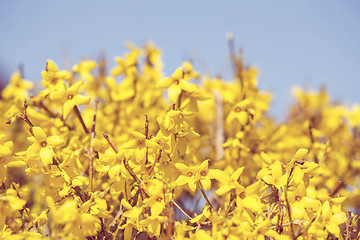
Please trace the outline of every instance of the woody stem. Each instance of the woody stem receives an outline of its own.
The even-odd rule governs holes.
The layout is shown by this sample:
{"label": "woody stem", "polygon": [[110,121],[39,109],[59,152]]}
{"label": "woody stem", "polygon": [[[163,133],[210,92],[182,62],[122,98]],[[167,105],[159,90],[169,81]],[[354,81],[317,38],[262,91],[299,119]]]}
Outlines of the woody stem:
{"label": "woody stem", "polygon": [[95,137],[95,132],[96,118],[98,103],[99,102],[97,98],[95,101],[94,114],[93,119],[93,123],[91,131],[90,149],[90,156],[89,169],[90,187],[90,191],[92,191],[93,187],[93,167],[94,155],[97,153],[94,153],[94,150],[92,146],[92,141]]}
{"label": "woody stem", "polygon": [[214,208],[206,195],[206,194],[202,185],[200,181],[197,182],[197,183],[200,190],[207,203],[211,209],[212,211],[216,212]]}
{"label": "woody stem", "polygon": [[89,131],[86,126],[84,122],[80,112],[77,106],[75,104],[74,109],[74,110],[78,118],[79,119],[82,126],[85,132],[85,133],[89,133]]}

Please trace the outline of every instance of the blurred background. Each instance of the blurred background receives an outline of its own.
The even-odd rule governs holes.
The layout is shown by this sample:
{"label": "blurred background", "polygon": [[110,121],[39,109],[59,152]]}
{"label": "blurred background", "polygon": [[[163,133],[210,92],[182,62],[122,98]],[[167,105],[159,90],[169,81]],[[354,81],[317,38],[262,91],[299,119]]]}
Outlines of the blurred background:
{"label": "blurred background", "polygon": [[40,83],[41,75],[47,59],[53,59],[60,68],[65,68],[64,56],[71,65],[78,63],[80,59],[89,58],[97,60],[100,52],[104,50],[111,69],[115,64],[114,57],[123,55],[127,50],[124,43],[128,40],[140,46],[150,40],[163,51],[164,72],[169,75],[185,60],[192,60],[197,70],[203,73],[210,73],[214,76],[219,75],[226,79],[232,78],[228,47],[225,34],[232,31],[237,49],[242,48],[246,64],[257,66],[260,70],[259,85],[260,90],[271,91],[274,95],[271,114],[281,119],[291,101],[291,87],[296,85],[315,90],[325,85],[333,99],[350,104],[360,101],[360,1],[355,0],[341,1],[324,0],[310,1],[244,1],[240,0],[226,1],[133,1],[129,2],[112,0],[102,1],[33,1],[0,1],[0,76],[2,84],[6,83],[13,72],[23,65],[25,78]]}

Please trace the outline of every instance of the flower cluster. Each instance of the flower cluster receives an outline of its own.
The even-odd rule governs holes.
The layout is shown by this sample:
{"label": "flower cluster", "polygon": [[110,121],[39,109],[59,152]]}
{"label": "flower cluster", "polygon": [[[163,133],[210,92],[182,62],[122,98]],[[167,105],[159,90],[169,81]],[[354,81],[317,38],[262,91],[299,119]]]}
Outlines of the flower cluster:
{"label": "flower cluster", "polygon": [[41,75],[43,88],[35,95],[29,91],[34,87],[20,72],[14,73],[8,85],[1,93],[0,108],[2,112],[0,134],[0,239],[9,239],[233,239],[359,239],[357,214],[360,208],[360,106],[354,105],[351,109],[343,105],[333,103],[325,91],[312,92],[294,88],[295,101],[285,121],[280,123],[267,114],[272,95],[257,88],[257,69],[245,65],[241,56],[233,55],[234,81],[228,81],[199,74],[191,62],[186,61],[168,78],[162,72],[161,52],[150,43],[141,48],[129,43],[129,52],[122,57],[116,57],[114,66],[109,72],[104,57],[97,62],[90,60],[81,61],[71,69],[62,70],[50,59]]}

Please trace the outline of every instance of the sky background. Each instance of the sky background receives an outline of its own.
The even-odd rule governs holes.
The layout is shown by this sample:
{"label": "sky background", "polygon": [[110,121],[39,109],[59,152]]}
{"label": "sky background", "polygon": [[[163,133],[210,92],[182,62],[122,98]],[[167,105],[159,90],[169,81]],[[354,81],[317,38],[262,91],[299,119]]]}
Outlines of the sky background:
{"label": "sky background", "polygon": [[260,70],[259,89],[273,92],[272,114],[281,118],[286,111],[291,101],[291,87],[297,85],[316,90],[322,85],[326,86],[333,99],[342,101],[349,105],[360,100],[360,1],[355,0],[339,1],[326,0],[306,1],[244,1],[240,0],[228,1],[128,1],[86,1],[82,0],[70,1],[0,1],[0,73],[8,79],[21,62],[24,66],[24,74],[27,79],[40,82],[47,58],[54,60],[60,68],[64,68],[64,55],[72,65],[85,58],[97,59],[100,51],[104,50],[110,67],[115,66],[114,57],[123,55],[127,50],[124,43],[128,40],[140,46],[148,41],[154,42],[162,51],[165,65],[164,72],[169,75],[185,60],[193,59],[197,71],[209,72],[214,76],[219,74],[229,79],[231,75],[231,68],[229,63],[227,42],[225,36],[226,32],[232,32],[236,46],[243,48],[246,64],[257,66]]}

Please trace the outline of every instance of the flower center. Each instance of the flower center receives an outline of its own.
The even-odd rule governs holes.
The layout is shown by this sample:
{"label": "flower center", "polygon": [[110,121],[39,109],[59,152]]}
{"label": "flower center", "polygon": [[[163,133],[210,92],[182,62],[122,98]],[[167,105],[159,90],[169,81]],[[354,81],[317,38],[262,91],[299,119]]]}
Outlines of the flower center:
{"label": "flower center", "polygon": [[159,196],[156,200],[156,201],[161,202],[162,200],[161,196],[160,198]]}
{"label": "flower center", "polygon": [[1,156],[0,159],[0,163],[5,163],[5,159],[6,160],[4,156]]}
{"label": "flower center", "polygon": [[138,143],[138,145],[141,147],[145,146],[145,140],[141,139],[143,140],[139,140]]}
{"label": "flower center", "polygon": [[41,147],[46,147],[47,146],[47,142],[46,141],[42,141],[40,144]]}
{"label": "flower center", "polygon": [[175,85],[179,85],[179,80],[175,79],[174,78],[173,82]]}
{"label": "flower center", "polygon": [[193,173],[192,172],[188,172],[187,175],[188,177],[192,177],[193,175]]}
{"label": "flower center", "polygon": [[207,175],[207,171],[201,171],[200,174],[202,176],[206,176]]}
{"label": "flower center", "polygon": [[74,96],[71,94],[69,94],[67,98],[70,100],[73,99]]}
{"label": "flower center", "polygon": [[246,196],[245,192],[243,192],[239,194],[239,197],[242,199],[244,199]]}
{"label": "flower center", "polygon": [[241,110],[241,108],[240,107],[236,107],[234,111],[236,112],[240,112]]}

